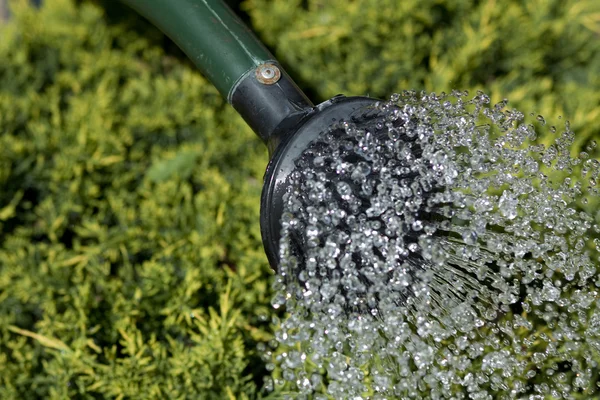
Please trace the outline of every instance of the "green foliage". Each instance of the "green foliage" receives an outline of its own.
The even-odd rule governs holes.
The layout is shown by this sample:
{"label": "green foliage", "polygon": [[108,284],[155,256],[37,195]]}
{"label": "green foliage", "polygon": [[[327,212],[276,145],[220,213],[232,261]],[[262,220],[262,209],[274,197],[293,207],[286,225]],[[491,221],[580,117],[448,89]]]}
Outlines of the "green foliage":
{"label": "green foliage", "polygon": [[425,0],[419,1],[373,0],[293,0],[289,1],[247,0],[244,5],[261,37],[274,48],[277,57],[309,85],[319,99],[325,99],[339,93],[364,94],[384,98],[395,92],[412,89],[449,93],[453,89],[484,90],[496,102],[508,97],[510,106],[555,118],[560,115],[567,117],[578,134],[578,146],[599,133],[600,105],[600,2],[593,0],[576,1],[546,0],[521,1],[471,0]]}
{"label": "green foliage", "polygon": [[196,71],[172,58],[125,25],[107,26],[101,9],[85,3],[76,8],[71,1],[51,0],[38,12],[21,3],[15,4],[15,19],[2,32],[0,50],[0,320],[0,398],[199,398],[216,399],[253,397],[257,387],[250,374],[260,377],[261,366],[253,361],[256,342],[270,338],[263,319],[268,313],[268,268],[260,242],[258,203],[266,152],[243,122]]}
{"label": "green foliage", "polygon": [[[108,23],[102,8],[86,2],[75,6],[71,0],[47,0],[39,12],[22,1],[13,2],[13,21],[0,28],[0,319],[0,398],[170,398],[217,399],[257,397],[264,368],[255,351],[256,343],[270,339],[269,270],[260,241],[258,208],[262,176],[267,159],[263,145],[189,63],[165,52],[160,34],[131,17]],[[339,93],[384,96],[403,89],[482,89],[520,109],[572,120],[578,148],[600,133],[600,4],[593,0],[507,2],[439,0],[410,1],[334,0],[286,1],[245,0],[253,27],[317,101]]]}

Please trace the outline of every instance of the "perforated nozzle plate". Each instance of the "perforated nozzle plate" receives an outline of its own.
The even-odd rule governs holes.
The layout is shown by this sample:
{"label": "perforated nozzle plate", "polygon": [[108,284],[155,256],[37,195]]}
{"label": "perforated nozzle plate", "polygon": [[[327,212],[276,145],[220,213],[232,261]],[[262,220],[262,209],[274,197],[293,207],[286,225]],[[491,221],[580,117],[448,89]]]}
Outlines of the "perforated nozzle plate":
{"label": "perforated nozzle plate", "polygon": [[275,151],[267,168],[264,179],[264,185],[261,198],[261,231],[264,247],[271,267],[277,271],[279,263],[280,220],[283,211],[283,196],[287,189],[289,176],[294,169],[296,160],[317,136],[336,123],[343,121],[350,122],[354,119],[360,119],[363,113],[367,113],[370,106],[374,105],[378,100],[366,97],[353,97],[337,96],[315,107],[315,112],[301,125],[295,130],[285,135]]}

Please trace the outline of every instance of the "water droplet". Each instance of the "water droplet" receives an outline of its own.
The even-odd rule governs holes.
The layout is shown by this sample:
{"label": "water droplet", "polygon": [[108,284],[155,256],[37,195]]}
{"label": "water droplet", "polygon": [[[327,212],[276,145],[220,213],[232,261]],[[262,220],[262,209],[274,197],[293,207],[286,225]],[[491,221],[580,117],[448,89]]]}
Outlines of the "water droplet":
{"label": "water droplet", "polygon": [[[569,126],[542,128],[557,133],[555,143],[537,143],[537,130],[547,122],[533,113],[528,121],[520,111],[508,109],[506,100],[491,106],[489,96],[480,91],[470,100],[459,90],[450,95],[405,91],[350,122],[338,121],[311,144],[292,173],[284,202],[280,247],[281,263],[272,304],[287,311],[275,334],[278,350],[264,349],[268,370],[278,369],[273,384],[284,386],[300,398],[318,398],[324,393],[333,398],[363,398],[367,392],[374,398],[454,398],[458,392],[481,398],[569,397],[573,388],[590,388],[596,381],[590,356],[600,344],[600,313],[596,305],[600,281],[596,276],[600,239],[589,239],[599,232],[595,217],[576,205],[598,197],[597,184],[600,168],[590,143],[579,160],[569,157],[574,135]],[[580,168],[584,180],[565,176]]]}

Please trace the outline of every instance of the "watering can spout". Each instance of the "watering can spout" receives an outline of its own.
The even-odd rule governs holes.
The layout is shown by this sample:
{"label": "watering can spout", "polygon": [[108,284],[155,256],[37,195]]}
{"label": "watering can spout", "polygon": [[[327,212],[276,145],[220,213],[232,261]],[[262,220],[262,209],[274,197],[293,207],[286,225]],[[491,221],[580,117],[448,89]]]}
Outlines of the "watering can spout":
{"label": "watering can spout", "polygon": [[236,110],[267,146],[271,155],[282,140],[283,135],[312,112],[313,104],[283,69],[276,59],[224,2],[220,0],[122,0],[122,2],[134,9],[160,29],[175,42],[221,94]]}

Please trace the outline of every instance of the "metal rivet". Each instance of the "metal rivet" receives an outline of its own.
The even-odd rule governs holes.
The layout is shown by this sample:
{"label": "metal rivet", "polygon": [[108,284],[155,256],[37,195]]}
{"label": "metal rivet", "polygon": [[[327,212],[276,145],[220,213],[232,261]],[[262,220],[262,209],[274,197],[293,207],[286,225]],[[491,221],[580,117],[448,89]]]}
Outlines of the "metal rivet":
{"label": "metal rivet", "polygon": [[257,67],[256,72],[256,77],[259,82],[268,85],[274,84],[274,83],[278,82],[281,76],[281,71],[276,65],[272,64],[264,64]]}

